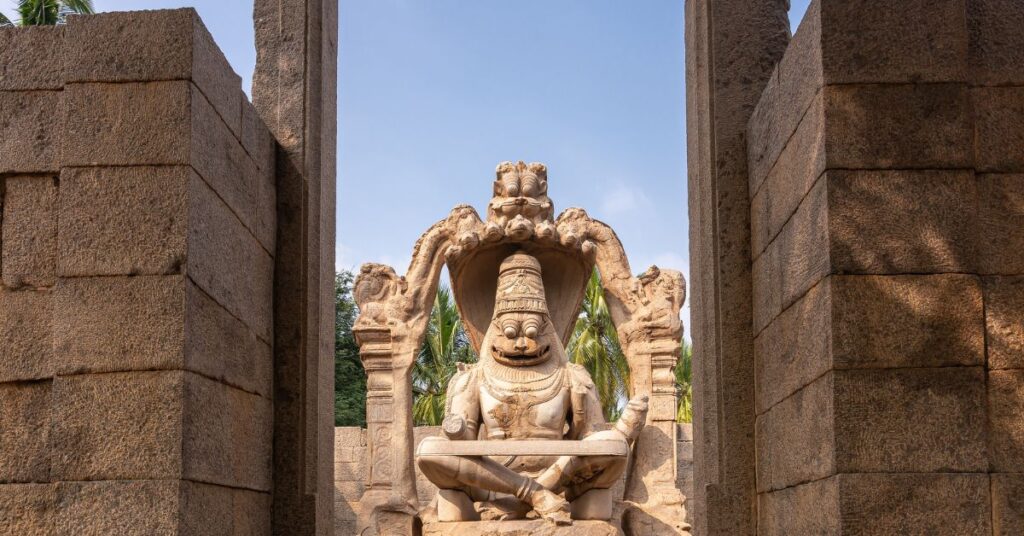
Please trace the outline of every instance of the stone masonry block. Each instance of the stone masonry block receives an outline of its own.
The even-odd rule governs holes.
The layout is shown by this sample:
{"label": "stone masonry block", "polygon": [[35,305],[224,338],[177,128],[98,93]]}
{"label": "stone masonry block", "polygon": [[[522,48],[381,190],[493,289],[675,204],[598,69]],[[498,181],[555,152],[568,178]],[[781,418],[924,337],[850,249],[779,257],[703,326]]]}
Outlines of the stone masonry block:
{"label": "stone masonry block", "polygon": [[827,84],[874,83],[914,83],[963,82],[967,80],[968,44],[966,5],[971,0],[902,0],[898,2],[887,0],[823,0],[821,4],[822,61]]}
{"label": "stone masonry block", "polygon": [[269,395],[272,371],[270,348],[239,320],[182,275],[80,278],[62,279],[55,293],[56,305],[54,323],[56,327],[53,344],[57,371],[62,374],[184,369],[196,372],[251,392]]}
{"label": "stone masonry block", "polygon": [[967,3],[967,10],[970,39],[971,78],[977,85],[1024,85],[1024,32],[1019,31],[1024,25],[1024,4],[1016,0],[972,0]]}
{"label": "stone masonry block", "polygon": [[793,303],[831,271],[828,256],[828,214],[826,181],[819,181],[778,235],[761,255],[753,261],[753,309],[754,332],[758,333],[781,312]]}
{"label": "stone masonry block", "polygon": [[3,341],[3,349],[0,353],[0,382],[24,380],[34,380],[50,378],[53,373],[52,350],[52,295],[50,290],[27,290],[11,291],[0,288],[0,341]]}
{"label": "stone masonry block", "polygon": [[988,366],[989,370],[1008,369],[1024,369],[1024,276],[1019,277],[994,277],[985,279],[985,309],[987,334]]}
{"label": "stone masonry block", "polygon": [[943,474],[841,474],[825,479],[759,495],[759,535],[782,536],[812,534],[846,534],[862,536],[885,536],[899,534],[991,534],[988,481],[988,474]]}
{"label": "stone masonry block", "polygon": [[48,441],[48,433],[51,410],[50,395],[51,385],[49,381],[37,382],[13,383],[0,384],[0,431],[0,477],[0,483],[25,482],[48,482],[50,474],[50,455]]}
{"label": "stone masonry block", "polygon": [[45,536],[53,534],[53,524],[55,504],[55,492],[56,486],[52,484],[0,484],[0,534],[7,536]]}
{"label": "stone masonry block", "polygon": [[821,2],[812,2],[808,8],[803,20],[768,82],[749,120],[747,134],[749,187],[751,198],[757,192],[805,115],[813,100],[824,84],[821,44]]}
{"label": "stone masonry block", "polygon": [[259,173],[251,157],[247,154],[240,141],[229,131],[224,122],[200,91],[193,86],[191,99],[192,105],[191,163],[200,176],[210,185],[231,208],[248,229],[255,233],[256,211]]}
{"label": "stone masonry block", "polygon": [[835,429],[837,472],[985,472],[988,467],[984,427],[978,424],[985,421],[986,406],[984,370],[980,367],[949,367],[945,368],[835,370]]}
{"label": "stone masonry block", "polygon": [[758,536],[774,536],[842,534],[839,510],[839,476],[828,478],[758,495]]}
{"label": "stone masonry block", "polygon": [[926,473],[896,474],[839,474],[840,516],[843,530],[834,534],[879,535],[991,534],[989,479],[987,474]]}
{"label": "stone masonry block", "polygon": [[193,180],[190,185],[191,206],[188,245],[189,249],[187,273],[196,284],[253,330],[262,340],[269,341],[271,333],[272,307],[273,259],[224,203],[203,181]]}
{"label": "stone masonry block", "polygon": [[981,282],[976,276],[953,274],[935,275],[875,276],[838,276],[832,278],[832,364],[838,369],[857,368],[972,366],[982,366],[985,362],[985,334]]}
{"label": "stone masonry block", "polygon": [[130,480],[179,478],[182,466],[182,441],[184,373],[179,371],[98,374],[58,377],[53,382],[53,417],[50,433],[51,444],[55,454],[52,464],[52,475],[55,480]]}
{"label": "stone masonry block", "polygon": [[1024,274],[1024,234],[1020,231],[1024,226],[1024,174],[985,174],[977,176],[978,192],[978,220],[975,241],[978,245],[977,271],[984,274],[1019,275]]}
{"label": "stone masonry block", "polygon": [[55,293],[54,346],[56,367],[59,374],[140,370],[173,369],[182,367],[182,347],[185,319],[182,313],[185,299],[185,284],[182,275],[161,276],[79,278],[61,279]]}
{"label": "stone masonry block", "polygon": [[968,88],[963,84],[948,84],[866,85],[850,85],[828,86],[825,91],[826,143],[827,164],[828,168],[857,169],[932,169],[969,168],[973,166],[971,115]]}
{"label": "stone masonry block", "polygon": [[15,288],[25,286],[42,287],[54,285],[57,248],[57,207],[58,189],[57,180],[50,176],[21,176],[6,179],[6,189],[3,207],[2,248],[2,273],[4,285]]}
{"label": "stone masonry block", "polygon": [[973,218],[976,213],[978,182],[971,171],[857,171],[831,170],[826,173],[828,183],[829,245],[832,268],[839,272],[864,274],[974,272],[977,256],[978,240],[974,239],[977,232]]}
{"label": "stone masonry block", "polygon": [[184,534],[179,532],[182,515],[180,508],[180,480],[135,480],[79,482],[62,482],[56,485],[56,512],[54,524],[57,534],[73,534],[85,536],[117,535],[122,536],[145,536],[161,534]]}
{"label": "stone masonry block", "polygon": [[757,418],[755,442],[757,446],[757,488],[759,493],[784,488],[830,476],[835,472],[835,457],[833,399],[833,375],[826,374],[790,396]]}
{"label": "stone masonry block", "polygon": [[1024,473],[1024,370],[1002,370],[988,372],[989,433],[991,464],[995,471]]}
{"label": "stone masonry block", "polygon": [[271,463],[273,427],[271,403],[268,399],[238,390],[194,374],[185,374],[185,384],[182,469],[184,477],[192,480],[260,491],[269,491],[271,486]]}
{"label": "stone masonry block", "polygon": [[[72,17],[68,23],[64,53],[67,82],[134,82],[180,80],[192,80],[208,98],[236,137],[241,133],[241,78],[234,72],[194,10],[188,9],[108,13],[87,17]],[[112,42],[132,43],[130,47],[111,47]]]}
{"label": "stone masonry block", "polygon": [[978,172],[1024,172],[1024,87],[981,87],[971,89],[971,97],[975,115],[974,120],[976,147],[976,168]]}
{"label": "stone masonry block", "polygon": [[155,167],[67,168],[61,174],[59,250],[59,274],[65,276],[180,274],[186,256],[187,194],[189,178],[193,172],[188,166],[162,166]]}
{"label": "stone masonry block", "polygon": [[820,177],[825,169],[824,132],[825,118],[823,114],[821,93],[814,99],[795,132],[788,142],[751,202],[751,245],[754,256],[759,255],[776,236]]}
{"label": "stone masonry block", "polygon": [[275,251],[276,241],[276,142],[253,106],[243,97],[242,118],[242,144],[258,170],[257,186],[255,233],[265,249],[273,255]]}
{"label": "stone masonry block", "polygon": [[61,89],[63,84],[61,67],[54,59],[54,51],[60,48],[64,32],[64,26],[33,26],[31,27],[10,27],[0,28],[0,91],[22,90]]}
{"label": "stone masonry block", "polygon": [[60,111],[64,105],[61,91],[20,91],[12,92],[0,91],[0,173],[23,173],[56,172],[60,166],[62,128]]}
{"label": "stone masonry block", "polygon": [[1024,533],[1024,474],[997,474],[991,474],[993,536],[1012,536]]}
{"label": "stone masonry block", "polygon": [[910,276],[831,276],[819,283],[765,328],[755,339],[755,357],[758,376],[756,395],[759,414],[830,369],[977,366],[984,365],[985,340],[980,281],[974,276],[954,274]]}
{"label": "stone masonry block", "polygon": [[189,164],[189,145],[191,138],[191,122],[190,105],[192,85],[186,81],[136,83],[92,83],[70,84],[65,88],[66,112],[64,130],[63,165],[68,166],[124,165],[160,165]]}
{"label": "stone masonry block", "polygon": [[188,281],[186,285],[185,326],[185,368],[247,391],[269,397],[272,390],[273,360],[270,345],[258,338],[242,321],[231,314],[192,282]]}
{"label": "stone masonry block", "polygon": [[760,415],[796,391],[820,377],[831,368],[831,338],[832,328],[831,281],[836,276],[830,276],[817,284],[803,297],[782,313],[754,338],[754,348],[756,376],[755,389],[755,411]]}
{"label": "stone masonry block", "polygon": [[271,506],[269,495],[261,493],[187,481],[182,481],[181,486],[182,534],[210,534],[238,536],[256,535],[270,535]]}

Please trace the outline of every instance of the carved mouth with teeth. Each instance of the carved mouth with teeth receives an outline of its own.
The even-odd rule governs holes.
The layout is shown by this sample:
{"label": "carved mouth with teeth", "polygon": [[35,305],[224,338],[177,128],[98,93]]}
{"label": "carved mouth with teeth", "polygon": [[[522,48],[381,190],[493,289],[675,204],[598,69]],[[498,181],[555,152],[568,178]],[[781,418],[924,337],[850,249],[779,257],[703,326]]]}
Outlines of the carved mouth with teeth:
{"label": "carved mouth with teeth", "polygon": [[531,350],[519,351],[521,350],[504,350],[497,345],[491,345],[492,356],[500,363],[510,366],[521,367],[530,366],[545,362],[548,358],[549,349],[549,345],[536,346]]}

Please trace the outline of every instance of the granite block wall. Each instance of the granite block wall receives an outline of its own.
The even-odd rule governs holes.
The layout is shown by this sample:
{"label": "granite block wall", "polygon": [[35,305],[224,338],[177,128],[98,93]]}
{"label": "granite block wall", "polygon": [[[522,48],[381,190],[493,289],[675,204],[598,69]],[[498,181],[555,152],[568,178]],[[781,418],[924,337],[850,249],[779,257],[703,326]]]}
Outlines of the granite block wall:
{"label": "granite block wall", "polygon": [[0,339],[0,522],[1,534],[269,534],[272,483],[272,292],[276,226],[273,139],[242,92],[239,80],[192,9],[74,17],[62,28],[0,28]]}
{"label": "granite block wall", "polygon": [[[350,536],[356,534],[357,519],[359,512],[359,502],[362,497],[368,475],[367,468],[368,454],[365,429],[357,427],[336,427],[334,435],[334,510],[335,514],[334,529],[335,536]],[[693,495],[693,461],[692,424],[680,424],[677,436],[677,486],[688,500]],[[421,509],[429,506],[437,494],[437,489],[416,467],[416,485]],[[416,446],[424,437],[440,435],[440,426],[416,426],[414,430],[414,439]],[[616,497],[621,498],[624,492],[625,478],[613,489]]]}
{"label": "granite block wall", "polygon": [[1024,163],[1020,153],[1024,139],[1023,3],[997,0],[888,1],[878,0],[815,0],[754,110],[747,132],[753,276],[758,517],[758,534],[1016,534],[1021,530],[1024,512],[1018,499],[1024,458],[1024,426],[1022,276],[1024,269]]}

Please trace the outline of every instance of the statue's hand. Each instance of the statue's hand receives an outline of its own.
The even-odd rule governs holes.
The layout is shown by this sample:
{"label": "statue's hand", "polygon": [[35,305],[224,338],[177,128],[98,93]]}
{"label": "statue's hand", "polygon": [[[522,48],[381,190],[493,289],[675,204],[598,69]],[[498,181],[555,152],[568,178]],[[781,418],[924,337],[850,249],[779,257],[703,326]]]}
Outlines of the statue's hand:
{"label": "statue's hand", "polygon": [[462,439],[466,429],[466,425],[465,421],[461,416],[454,414],[450,414],[444,418],[442,425],[442,429],[447,438],[455,440]]}
{"label": "statue's hand", "polygon": [[615,429],[622,433],[629,441],[635,440],[644,426],[649,406],[647,395],[641,395],[629,401],[620,418],[615,425]]}

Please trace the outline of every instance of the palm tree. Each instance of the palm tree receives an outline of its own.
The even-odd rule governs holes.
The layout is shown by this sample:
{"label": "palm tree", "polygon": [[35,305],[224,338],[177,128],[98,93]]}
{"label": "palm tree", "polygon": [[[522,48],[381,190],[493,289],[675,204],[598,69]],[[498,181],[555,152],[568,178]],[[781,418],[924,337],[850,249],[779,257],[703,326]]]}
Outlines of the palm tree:
{"label": "palm tree", "polygon": [[630,379],[628,362],[622,350],[605,298],[598,271],[595,269],[588,281],[580,312],[567,348],[569,360],[586,368],[594,381],[605,416],[610,421],[617,419],[629,394]]}
{"label": "palm tree", "polygon": [[[94,10],[91,0],[18,0],[17,11],[20,17],[18,25],[23,26],[54,25],[64,23],[67,15],[72,14],[93,14]],[[0,26],[12,26],[16,24],[0,12]]]}
{"label": "palm tree", "polygon": [[682,423],[692,423],[692,346],[683,339],[680,345],[680,357],[675,369],[675,377],[678,399],[677,404],[676,421]]}
{"label": "palm tree", "polygon": [[458,362],[475,362],[477,358],[463,329],[459,314],[448,289],[438,288],[423,345],[413,368],[413,415],[416,425],[440,425],[444,417],[446,393],[450,379],[456,371]]}

